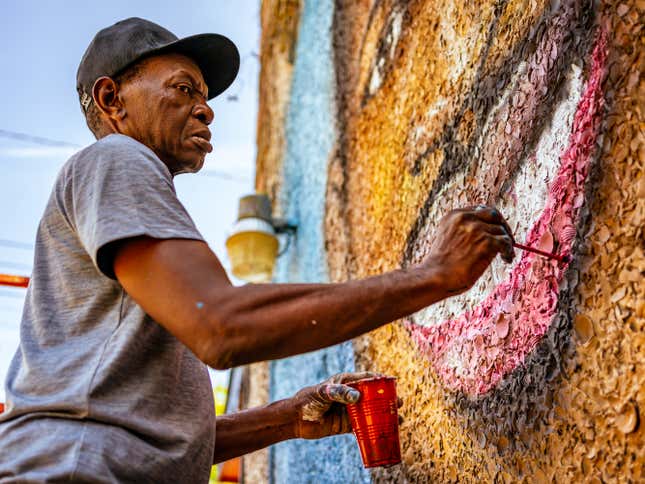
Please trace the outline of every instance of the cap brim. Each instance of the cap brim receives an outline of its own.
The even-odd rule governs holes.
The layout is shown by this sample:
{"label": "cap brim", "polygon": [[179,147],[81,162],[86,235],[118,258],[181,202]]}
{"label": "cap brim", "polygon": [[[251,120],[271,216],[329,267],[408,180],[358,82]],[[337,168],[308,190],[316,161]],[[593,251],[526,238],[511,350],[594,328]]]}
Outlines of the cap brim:
{"label": "cap brim", "polygon": [[208,100],[212,99],[226,90],[235,79],[239,70],[240,58],[238,50],[234,43],[225,36],[217,34],[199,34],[175,41],[149,54],[156,54],[173,52],[185,55],[196,62],[201,71],[208,88]]}

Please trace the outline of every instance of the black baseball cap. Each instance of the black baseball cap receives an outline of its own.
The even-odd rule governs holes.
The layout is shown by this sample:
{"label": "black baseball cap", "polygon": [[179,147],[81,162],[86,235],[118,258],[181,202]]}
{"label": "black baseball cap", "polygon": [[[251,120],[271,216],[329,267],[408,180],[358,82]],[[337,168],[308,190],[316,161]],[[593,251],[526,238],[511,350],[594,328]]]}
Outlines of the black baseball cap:
{"label": "black baseball cap", "polygon": [[208,99],[212,99],[228,88],[238,73],[240,60],[238,49],[231,40],[220,34],[200,34],[180,39],[170,31],[148,20],[134,17],[120,21],[98,32],[88,47],[80,63],[77,73],[77,89],[82,109],[85,113],[92,100],[92,91],[95,81],[102,76],[114,77],[136,62],[150,56],[167,53],[179,53],[191,58],[200,68],[208,89]]}

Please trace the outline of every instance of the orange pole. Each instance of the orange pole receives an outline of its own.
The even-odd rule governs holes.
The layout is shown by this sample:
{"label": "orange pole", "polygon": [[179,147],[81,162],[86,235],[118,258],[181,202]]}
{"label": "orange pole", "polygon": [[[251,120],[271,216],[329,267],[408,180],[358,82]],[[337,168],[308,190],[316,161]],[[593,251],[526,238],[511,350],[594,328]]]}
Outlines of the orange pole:
{"label": "orange pole", "polygon": [[0,285],[27,288],[29,283],[29,277],[20,276],[4,274],[0,274]]}

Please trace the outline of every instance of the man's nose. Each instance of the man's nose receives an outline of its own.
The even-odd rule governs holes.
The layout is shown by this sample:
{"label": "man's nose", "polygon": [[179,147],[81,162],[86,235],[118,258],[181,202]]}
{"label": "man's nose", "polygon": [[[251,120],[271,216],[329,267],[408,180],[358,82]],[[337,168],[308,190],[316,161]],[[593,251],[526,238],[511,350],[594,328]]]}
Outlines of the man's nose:
{"label": "man's nose", "polygon": [[202,102],[195,105],[193,109],[193,115],[206,125],[210,125],[214,118],[214,112],[206,102]]}

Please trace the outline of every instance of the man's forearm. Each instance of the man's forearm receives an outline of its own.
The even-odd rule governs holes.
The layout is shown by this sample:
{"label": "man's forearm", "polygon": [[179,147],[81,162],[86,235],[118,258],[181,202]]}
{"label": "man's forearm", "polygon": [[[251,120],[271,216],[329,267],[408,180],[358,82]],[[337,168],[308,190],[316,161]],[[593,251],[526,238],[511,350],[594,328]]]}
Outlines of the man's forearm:
{"label": "man's forearm", "polygon": [[295,422],[297,418],[297,411],[289,400],[282,400],[263,406],[216,418],[216,442],[213,460],[214,464],[264,448],[275,443],[296,437],[295,432]]}
{"label": "man's forearm", "polygon": [[221,302],[218,310],[225,315],[221,320],[222,331],[217,345],[212,349],[215,366],[226,367],[289,356],[329,346],[350,339],[387,323],[415,312],[450,295],[444,290],[440,271],[427,267],[394,271],[380,276],[339,284],[272,284],[250,285],[234,288],[225,301]]}
{"label": "man's forearm", "polygon": [[114,271],[120,284],[143,310],[189,348],[201,360],[214,368],[228,368],[245,363],[285,357],[329,346],[352,338],[417,311],[449,296],[455,295],[471,287],[499,253],[507,263],[513,260],[513,242],[510,229],[499,212],[489,207],[453,210],[441,219],[433,237],[430,253],[418,267],[392,272],[366,279],[339,284],[268,284],[239,287],[232,286],[221,263],[203,241],[178,239],[156,239],[144,236],[120,241],[114,257]]}

